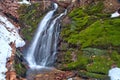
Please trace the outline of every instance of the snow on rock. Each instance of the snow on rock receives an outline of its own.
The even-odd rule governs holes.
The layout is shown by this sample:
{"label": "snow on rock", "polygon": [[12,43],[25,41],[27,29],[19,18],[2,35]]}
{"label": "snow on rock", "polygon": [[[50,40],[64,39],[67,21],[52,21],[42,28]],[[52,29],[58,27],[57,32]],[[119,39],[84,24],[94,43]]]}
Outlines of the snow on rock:
{"label": "snow on rock", "polygon": [[0,73],[0,80],[5,80],[5,72],[7,72],[7,70],[5,66],[6,66],[6,61],[7,63],[6,58],[10,57],[12,52],[10,51],[12,50],[8,43],[7,43],[2,39],[0,37],[0,46],[1,44],[0,51],[0,70],[1,68]]}
{"label": "snow on rock", "polygon": [[115,13],[111,14],[111,18],[119,17],[120,15],[117,10]]}
{"label": "snow on rock", "polygon": [[111,69],[110,68],[108,76],[110,76],[110,80],[120,80],[120,68],[116,67]]}
{"label": "snow on rock", "polygon": [[0,16],[0,37],[8,43],[13,42],[15,41],[16,47],[21,47],[25,45],[25,43],[19,35],[16,28],[12,23],[7,20],[7,18]]}
{"label": "snow on rock", "polygon": [[17,3],[22,4],[26,4],[31,5],[31,3],[29,1],[25,0],[22,1]]}
{"label": "snow on rock", "polygon": [[12,42],[15,42],[16,46],[17,47],[21,47],[25,45],[25,43],[21,37],[19,35],[16,28],[11,22],[7,20],[7,18],[0,15],[0,46],[1,44],[0,49],[0,80],[5,80],[5,72],[7,71],[6,66],[7,58],[11,57],[12,49],[9,44]]}

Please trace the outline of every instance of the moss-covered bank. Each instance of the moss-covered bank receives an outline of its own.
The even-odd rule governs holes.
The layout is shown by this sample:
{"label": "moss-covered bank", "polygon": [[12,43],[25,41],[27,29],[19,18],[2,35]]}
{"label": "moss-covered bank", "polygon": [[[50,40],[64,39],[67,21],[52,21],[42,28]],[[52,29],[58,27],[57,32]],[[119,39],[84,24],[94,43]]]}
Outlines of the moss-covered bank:
{"label": "moss-covered bank", "polygon": [[111,65],[114,63],[116,63],[120,68],[120,62],[119,64],[120,58],[120,36],[120,18],[110,18],[110,14],[108,13],[103,12],[104,7],[105,8],[102,2],[103,1],[98,1],[85,7],[75,8],[68,14],[69,20],[70,18],[70,23],[68,24],[63,23],[63,29],[62,27],[61,37],[62,41],[60,47],[60,52],[58,56],[58,67],[63,70],[77,70],[79,75],[80,76],[84,77],[88,77],[95,78],[103,80],[109,80],[109,78],[107,75]]}
{"label": "moss-covered bank", "polygon": [[42,2],[40,3],[33,3],[30,5],[21,5],[21,6],[18,11],[18,12],[20,16],[19,21],[22,28],[21,30],[23,30],[21,32],[25,39],[29,41],[32,39],[33,34],[38,26],[38,24],[43,17],[44,15],[51,7],[45,9],[42,7],[44,7]]}

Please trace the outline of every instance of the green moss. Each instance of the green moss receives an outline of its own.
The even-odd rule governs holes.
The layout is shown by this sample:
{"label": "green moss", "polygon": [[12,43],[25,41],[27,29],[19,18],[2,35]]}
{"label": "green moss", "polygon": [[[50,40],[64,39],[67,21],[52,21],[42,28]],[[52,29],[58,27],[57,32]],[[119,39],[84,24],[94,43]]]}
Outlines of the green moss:
{"label": "green moss", "polygon": [[[98,74],[104,74],[104,75],[108,73],[108,69],[109,71],[111,64],[114,62],[111,60],[109,60],[109,57],[101,56],[94,56],[92,60],[92,63],[88,65],[87,66],[87,70],[88,72],[92,72]],[[107,63],[106,64],[106,62],[107,62]]]}
{"label": "green moss", "polygon": [[[70,24],[66,24],[62,30],[61,35],[63,39],[63,41],[67,43],[68,47],[67,47],[66,51],[70,51],[70,53],[75,53],[77,56],[77,60],[73,62],[66,62],[65,66],[63,63],[63,70],[78,70],[81,75],[82,76],[100,79],[101,80],[109,80],[108,74],[108,70],[109,70],[112,63],[116,63],[120,68],[120,63],[119,65],[120,59],[119,51],[120,45],[120,21],[119,23],[120,19],[118,18],[110,18],[110,14],[106,13],[105,13],[102,11],[104,7],[103,3],[100,0],[95,3],[91,4],[88,6],[84,8],[76,8],[68,14],[69,18],[70,18],[71,22]],[[70,48],[74,49],[71,51],[68,49]],[[82,75],[81,71],[84,71]]]}
{"label": "green moss", "polygon": [[[69,16],[71,20],[71,24],[68,25],[67,23],[67,27],[63,29],[61,35],[64,39],[66,41],[70,44],[75,45],[82,45],[82,47],[84,47],[93,45],[93,43],[91,43],[94,38],[99,37],[99,35],[105,35],[105,33],[106,32],[101,32],[105,29],[101,27],[96,27],[99,26],[104,26],[102,25],[101,25],[103,20],[106,19],[104,20],[108,19],[109,14],[101,13],[99,12],[101,12],[103,8],[103,3],[101,2],[99,2],[94,5],[90,5],[89,7],[85,8],[77,8],[70,12],[68,15]],[[89,37],[89,32],[88,34],[84,33],[83,32],[83,35],[81,31],[86,31],[87,27],[91,27],[89,26],[97,26],[93,28],[97,29],[96,30],[96,31],[94,30],[91,34]],[[90,16],[89,12],[90,13],[89,10],[93,13],[97,13],[95,14],[91,14]],[[106,39],[104,39],[105,36],[101,39],[104,41],[106,41]],[[98,6],[100,6],[99,8],[101,9],[97,9]],[[91,29],[87,31],[91,32],[89,31],[92,29],[88,28],[89,29]],[[92,37],[92,34],[95,34],[96,36],[93,35]],[[99,30],[100,34],[98,32]],[[90,38],[85,38],[88,37]],[[88,12],[86,12],[87,10]],[[102,18],[104,19],[101,19]],[[81,36],[82,35],[82,38]],[[87,40],[89,41],[86,41]],[[95,43],[96,45],[96,42]],[[104,45],[104,42],[103,43]]]}
{"label": "green moss", "polygon": [[71,52],[69,51],[67,51],[64,56],[64,63],[69,63],[73,61],[70,59],[72,59]]}
{"label": "green moss", "polygon": [[[63,35],[64,38],[65,36],[64,40],[71,44],[78,45],[82,45],[82,47],[95,46],[106,46],[110,45],[115,46],[119,46],[120,44],[120,31],[119,33],[120,27],[119,27],[120,25],[118,21],[120,20],[120,19],[112,19],[104,20],[100,19],[102,20],[98,20],[85,29],[81,31],[79,30],[82,28],[75,26],[77,27],[73,26],[75,27],[71,29],[73,30],[65,29],[66,30],[62,33]],[[71,27],[74,25],[72,22]],[[78,25],[80,25],[79,23]],[[81,26],[83,26],[82,24]],[[84,27],[86,27],[85,25]],[[79,31],[81,32],[78,32]]]}
{"label": "green moss", "polygon": [[[93,78],[104,79],[109,77],[107,75],[111,65],[113,65],[111,64],[115,62],[116,61],[112,58],[110,57],[113,55],[109,55],[109,53],[103,50],[95,49],[97,50],[93,49],[93,52],[92,50],[91,52],[92,48],[87,48],[89,49],[85,49],[83,50],[88,51],[87,53],[85,52],[81,53],[77,53],[77,60],[74,62],[69,62],[64,64],[66,65],[62,66],[62,70],[76,70],[78,71],[79,75],[84,76],[90,77]],[[83,73],[85,72],[85,74],[80,74],[82,72],[80,72],[81,70],[84,71]],[[112,56],[115,58],[116,60],[115,56]],[[114,52],[112,54],[114,55]],[[90,49],[90,54],[89,51]],[[118,54],[117,55],[118,57]]]}
{"label": "green moss", "polygon": [[111,58],[114,62],[115,63],[119,66],[117,67],[120,67],[120,55],[117,51],[113,51],[111,55],[110,53],[110,55]]}
{"label": "green moss", "polygon": [[34,32],[35,32],[36,28],[37,28],[38,24],[42,18],[43,17],[43,13],[46,11],[43,11],[42,6],[42,5],[38,3],[35,3],[31,5],[22,5],[19,9],[18,11],[20,15],[20,23],[22,27],[22,31],[21,32],[25,38],[27,40],[31,40],[32,37]]}
{"label": "green moss", "polygon": [[110,80],[110,78],[106,75],[99,74],[87,72],[85,71],[79,71],[78,75],[79,73],[79,76],[88,77],[95,79],[102,80]]}
{"label": "green moss", "polygon": [[[87,49],[83,49],[83,53],[77,53],[77,60],[74,62],[69,62],[64,64],[66,65],[62,66],[62,70],[77,70],[79,74],[79,76],[86,77],[96,78],[102,80],[109,80],[109,76],[108,78],[107,74],[108,76],[108,72],[112,64],[115,63],[119,66],[117,67],[120,67],[119,60],[120,62],[120,55],[115,51],[111,52],[113,53],[108,53],[107,51],[93,48],[85,48]],[[83,71],[82,73],[80,72]]]}
{"label": "green moss", "polygon": [[86,56],[90,57],[97,56],[104,56],[102,55],[108,56],[107,51],[106,50],[102,50],[97,48],[84,48],[83,50],[82,48],[83,55]]}
{"label": "green moss", "polygon": [[82,17],[83,17],[87,15],[87,14],[83,12],[82,8],[77,8],[73,10],[67,15],[71,18],[75,17],[79,17],[77,18]]}
{"label": "green moss", "polygon": [[104,6],[104,5],[102,1],[98,1],[97,3],[90,4],[90,5],[86,7],[84,11],[90,15],[97,14],[95,13],[99,13],[103,10]]}
{"label": "green moss", "polygon": [[66,65],[65,66],[64,68],[63,66],[63,70],[75,70],[86,69],[86,65],[88,64],[89,60],[87,57],[83,56],[80,56],[83,54],[78,54],[77,56],[77,60],[74,62],[69,63]]}
{"label": "green moss", "polygon": [[60,47],[61,50],[64,51],[68,48],[68,47],[67,43],[63,43]]}
{"label": "green moss", "polygon": [[21,52],[17,50],[16,53],[14,65],[13,65],[15,69],[16,73],[18,77],[26,77],[27,67],[26,69],[27,64],[22,64],[26,62],[21,61],[23,60],[23,56],[21,54],[23,53],[19,53]]}
{"label": "green moss", "polygon": [[26,76],[26,72],[27,70],[23,64],[21,63],[18,63],[14,64],[15,69],[17,74],[18,75],[22,77],[25,77]]}
{"label": "green moss", "polygon": [[[116,22],[120,20],[119,19],[115,19],[113,20],[98,21],[97,21],[89,27],[85,29],[86,30],[80,32],[79,36],[80,38],[80,42],[82,45],[82,47],[93,46],[93,45],[97,46],[101,46],[110,45],[110,44],[114,46],[119,46],[120,44],[120,35],[119,37],[120,31],[119,33],[120,28],[119,25],[120,27],[119,23]],[[115,24],[112,24],[113,23]]]}

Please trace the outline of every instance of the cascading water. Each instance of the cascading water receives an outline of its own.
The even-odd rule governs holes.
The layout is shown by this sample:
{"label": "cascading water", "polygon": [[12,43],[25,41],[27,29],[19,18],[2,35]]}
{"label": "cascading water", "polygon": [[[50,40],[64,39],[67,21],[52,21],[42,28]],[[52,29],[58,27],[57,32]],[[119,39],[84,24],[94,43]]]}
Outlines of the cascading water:
{"label": "cascading water", "polygon": [[39,25],[35,35],[32,42],[27,51],[26,60],[28,61],[30,68],[37,68],[52,66],[55,60],[55,56],[57,52],[57,43],[59,36],[60,26],[60,22],[59,22],[61,17],[67,13],[65,12],[63,13],[58,16],[59,17],[54,18],[55,16],[54,17],[54,12],[57,10],[58,6],[55,2],[54,4],[54,10],[49,11],[43,19]]}

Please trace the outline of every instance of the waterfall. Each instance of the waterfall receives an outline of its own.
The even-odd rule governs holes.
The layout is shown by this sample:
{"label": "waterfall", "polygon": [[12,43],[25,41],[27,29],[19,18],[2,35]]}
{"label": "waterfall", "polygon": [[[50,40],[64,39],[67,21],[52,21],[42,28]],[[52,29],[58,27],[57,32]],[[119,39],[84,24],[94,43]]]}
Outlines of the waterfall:
{"label": "waterfall", "polygon": [[57,17],[54,16],[54,12],[57,10],[58,6],[55,2],[54,4],[54,10],[49,11],[46,15],[42,20],[39,25],[35,35],[33,38],[32,42],[29,47],[26,54],[27,54],[26,57],[26,59],[29,64],[30,68],[37,68],[46,67],[50,67],[52,66],[54,62],[56,57],[55,58],[57,51],[57,47],[60,29],[60,18],[64,15],[66,14],[66,10],[64,13],[62,13]]}

